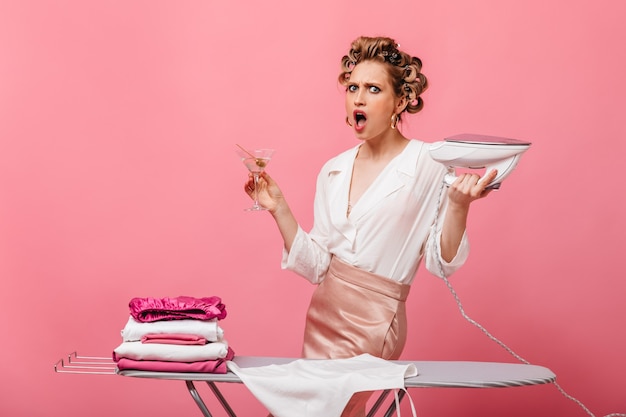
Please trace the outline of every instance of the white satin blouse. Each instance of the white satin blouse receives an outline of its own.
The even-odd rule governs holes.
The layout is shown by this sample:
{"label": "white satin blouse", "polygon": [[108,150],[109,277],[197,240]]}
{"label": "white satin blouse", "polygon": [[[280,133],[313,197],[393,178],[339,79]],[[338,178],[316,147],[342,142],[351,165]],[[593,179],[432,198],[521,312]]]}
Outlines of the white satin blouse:
{"label": "white satin blouse", "polygon": [[[353,164],[360,145],[350,149],[329,160],[323,167],[318,176],[314,204],[314,223],[310,232],[306,233],[299,227],[290,251],[283,250],[282,268],[294,271],[316,285],[323,280],[333,255],[347,263],[373,273],[384,276],[405,284],[411,284],[423,257],[427,270],[440,277],[442,266],[444,275],[449,276],[465,262],[469,253],[469,243],[465,233],[454,260],[448,263],[441,258],[440,237],[447,199],[443,178],[447,171],[446,167],[432,159],[424,142],[412,139],[402,152],[390,162],[352,208],[350,214],[346,215]],[[442,207],[437,219],[438,201]]]}

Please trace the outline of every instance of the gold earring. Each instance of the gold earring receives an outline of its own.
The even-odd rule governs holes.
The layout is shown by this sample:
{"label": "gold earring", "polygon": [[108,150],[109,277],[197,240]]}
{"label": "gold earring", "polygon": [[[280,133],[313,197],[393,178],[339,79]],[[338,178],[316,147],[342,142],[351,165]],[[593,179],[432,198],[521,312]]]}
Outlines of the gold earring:
{"label": "gold earring", "polygon": [[348,126],[352,127],[354,126],[350,123],[349,118],[347,115],[345,121]]}
{"label": "gold earring", "polygon": [[390,124],[391,129],[396,129],[397,124],[399,119],[399,117],[394,113],[391,117],[391,126]]}

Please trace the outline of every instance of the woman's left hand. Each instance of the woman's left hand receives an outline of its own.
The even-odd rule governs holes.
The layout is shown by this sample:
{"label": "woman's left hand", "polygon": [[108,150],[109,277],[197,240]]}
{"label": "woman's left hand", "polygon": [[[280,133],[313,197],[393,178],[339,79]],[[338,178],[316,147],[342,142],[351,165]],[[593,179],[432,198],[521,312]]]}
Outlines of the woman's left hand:
{"label": "woman's left hand", "polygon": [[448,192],[449,202],[454,205],[468,208],[473,201],[486,197],[493,189],[487,189],[487,186],[494,180],[497,175],[497,170],[492,170],[481,177],[477,174],[469,173],[461,174],[449,188]]}
{"label": "woman's left hand", "polygon": [[450,262],[455,257],[463,235],[465,231],[470,205],[473,201],[486,197],[492,190],[486,187],[497,177],[497,171],[493,170],[481,177],[479,175],[468,173],[459,175],[452,185],[448,188],[448,195],[449,199],[442,231],[441,240],[441,255],[446,262]]}

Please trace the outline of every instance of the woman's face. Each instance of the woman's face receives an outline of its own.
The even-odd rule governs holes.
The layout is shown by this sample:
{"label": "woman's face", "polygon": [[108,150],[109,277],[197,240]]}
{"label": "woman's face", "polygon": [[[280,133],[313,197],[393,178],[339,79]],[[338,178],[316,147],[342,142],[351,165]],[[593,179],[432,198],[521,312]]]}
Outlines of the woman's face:
{"label": "woman's face", "polygon": [[397,97],[394,93],[390,78],[385,68],[385,64],[372,61],[364,61],[355,66],[346,85],[346,98],[345,105],[348,118],[358,139],[366,140],[380,137],[391,129],[391,116],[400,112],[405,106],[405,100]]}

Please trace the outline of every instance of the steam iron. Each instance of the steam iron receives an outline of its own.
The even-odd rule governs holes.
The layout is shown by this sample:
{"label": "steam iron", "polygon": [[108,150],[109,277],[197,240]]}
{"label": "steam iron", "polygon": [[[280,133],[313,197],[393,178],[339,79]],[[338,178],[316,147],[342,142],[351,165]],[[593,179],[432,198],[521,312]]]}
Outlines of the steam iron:
{"label": "steam iron", "polygon": [[[486,188],[493,189],[498,189],[504,179],[509,176],[517,165],[523,153],[530,147],[531,143],[507,138],[474,134],[459,134],[431,144],[429,150],[433,159],[449,167],[458,167],[474,169],[481,169],[486,168],[486,172],[496,169],[498,173],[496,177]],[[445,176],[444,181],[449,187],[456,180],[456,176],[450,173]]]}

